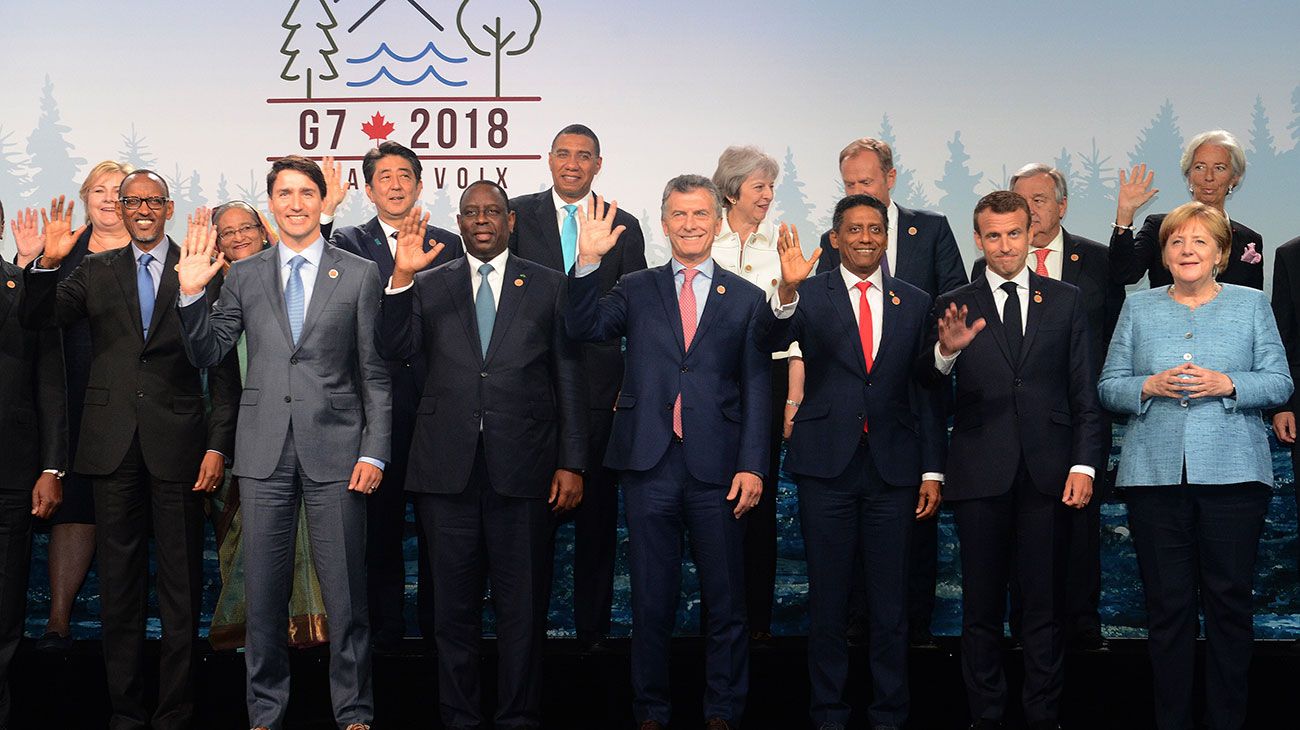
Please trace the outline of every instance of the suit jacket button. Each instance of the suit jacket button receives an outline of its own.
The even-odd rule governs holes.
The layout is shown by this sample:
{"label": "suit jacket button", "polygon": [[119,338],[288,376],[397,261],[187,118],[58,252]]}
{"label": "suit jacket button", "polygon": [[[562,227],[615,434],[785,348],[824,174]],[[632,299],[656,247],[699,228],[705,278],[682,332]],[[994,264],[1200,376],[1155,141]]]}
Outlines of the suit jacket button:
{"label": "suit jacket button", "polygon": [[291,403],[292,401],[292,397],[288,395],[284,396],[284,402],[287,403]]}
{"label": "suit jacket button", "polygon": [[147,358],[142,356],[140,359],[140,362],[143,363],[148,363],[148,359]]}
{"label": "suit jacket button", "polygon": [[143,391],[137,391],[136,394],[137,398],[143,398],[145,395]]}
{"label": "suit jacket button", "polygon": [[681,373],[686,373],[689,371],[689,367],[683,366],[679,369]]}
{"label": "suit jacket button", "polygon": [[1188,332],[1184,335],[1185,339],[1191,339],[1193,338],[1193,334],[1192,332]]}
{"label": "suit jacket button", "polygon": [[862,420],[865,418],[865,414],[860,412],[856,414],[856,416],[858,420]]}
{"label": "suit jacket button", "polygon": [[291,357],[291,361],[290,359],[291,364],[295,365],[299,363],[299,359],[295,356],[296,357]]}
{"label": "suit jacket button", "polygon": [[1021,387],[1023,382],[1021,378],[1016,378],[1014,381],[1014,386],[1017,387]]}
{"label": "suit jacket button", "polygon": [[488,373],[486,372],[480,372],[480,377],[485,379],[486,378],[488,377]]}
{"label": "suit jacket button", "polygon": [[480,419],[481,415],[479,411],[474,411],[472,415],[473,419]]}
{"label": "suit jacket button", "polygon": [[412,368],[412,364],[408,361],[404,361],[406,362],[403,362],[403,367],[408,368]]}

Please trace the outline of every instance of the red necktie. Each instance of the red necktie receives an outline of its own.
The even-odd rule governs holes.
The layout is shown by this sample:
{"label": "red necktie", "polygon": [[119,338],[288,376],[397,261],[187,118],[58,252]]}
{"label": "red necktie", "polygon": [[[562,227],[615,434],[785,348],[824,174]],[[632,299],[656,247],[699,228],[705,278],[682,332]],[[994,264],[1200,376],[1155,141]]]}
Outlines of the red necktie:
{"label": "red necktie", "polygon": [[1045,263],[1047,256],[1052,252],[1047,248],[1039,248],[1034,251],[1037,258],[1037,262],[1035,272],[1038,275],[1044,277],[1050,277]]}
{"label": "red necktie", "polygon": [[[871,310],[868,300],[867,291],[872,283],[868,281],[861,281],[854,286],[860,291],[860,300],[858,324],[858,330],[866,368],[869,374],[873,366],[873,328]],[[868,430],[867,423],[864,416],[863,430],[864,434]]]}
{"label": "red necktie", "polygon": [[[679,307],[685,348],[689,350],[698,325],[697,320],[697,303],[691,280],[700,272],[692,268],[683,268],[684,282],[679,294]],[[682,405],[682,399],[680,391],[673,405],[673,432],[679,438],[683,438]]]}

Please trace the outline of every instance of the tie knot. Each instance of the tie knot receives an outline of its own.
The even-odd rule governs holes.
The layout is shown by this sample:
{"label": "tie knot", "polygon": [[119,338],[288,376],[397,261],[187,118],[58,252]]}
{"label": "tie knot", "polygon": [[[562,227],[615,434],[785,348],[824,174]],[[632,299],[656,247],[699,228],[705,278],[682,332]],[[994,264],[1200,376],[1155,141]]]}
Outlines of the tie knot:
{"label": "tie knot", "polygon": [[478,268],[478,272],[480,275],[485,277],[494,271],[494,267],[489,263],[482,263]]}
{"label": "tie knot", "polygon": [[1037,257],[1038,261],[1041,264],[1051,252],[1051,250],[1047,248],[1042,248],[1034,250]]}
{"label": "tie knot", "polygon": [[854,285],[864,296],[867,291],[872,285],[870,281],[863,280]]}
{"label": "tie knot", "polygon": [[389,236],[390,239],[396,240],[398,236],[398,231],[394,230]]}
{"label": "tie knot", "polygon": [[296,255],[288,261],[288,264],[293,271],[298,271],[306,262],[306,258],[300,255]]}
{"label": "tie knot", "polygon": [[577,204],[568,204],[563,206],[563,208],[566,212],[568,218],[574,218],[577,207]]}
{"label": "tie knot", "polygon": [[694,268],[684,268],[682,271],[685,279],[685,283],[690,284],[693,279],[699,272],[699,270]]}
{"label": "tie knot", "polygon": [[149,253],[142,253],[138,260],[139,266],[146,267],[150,264],[155,260],[153,256]]}
{"label": "tie knot", "polygon": [[1000,288],[1009,296],[1016,296],[1017,283],[1010,281],[1008,281],[1000,285]]}

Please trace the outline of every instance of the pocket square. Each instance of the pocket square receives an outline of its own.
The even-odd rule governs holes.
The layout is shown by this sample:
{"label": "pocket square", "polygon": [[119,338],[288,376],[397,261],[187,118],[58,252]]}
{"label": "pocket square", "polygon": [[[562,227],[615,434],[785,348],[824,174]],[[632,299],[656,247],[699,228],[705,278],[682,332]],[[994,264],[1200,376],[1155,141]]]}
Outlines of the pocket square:
{"label": "pocket square", "polygon": [[1250,264],[1259,264],[1262,260],[1262,254],[1256,250],[1256,244],[1252,242],[1246,245],[1246,248],[1240,259],[1242,262]]}

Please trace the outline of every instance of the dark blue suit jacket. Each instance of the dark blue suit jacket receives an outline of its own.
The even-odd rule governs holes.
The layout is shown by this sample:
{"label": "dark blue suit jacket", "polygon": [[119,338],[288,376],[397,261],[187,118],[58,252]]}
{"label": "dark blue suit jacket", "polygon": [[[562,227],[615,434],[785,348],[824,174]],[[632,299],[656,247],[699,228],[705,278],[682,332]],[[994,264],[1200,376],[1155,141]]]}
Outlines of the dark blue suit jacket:
{"label": "dark blue suit jacket", "polygon": [[383,297],[378,348],[382,356],[399,360],[422,352],[430,366],[418,407],[405,488],[411,492],[457,494],[468,486],[479,437],[483,438],[488,474],[495,491],[508,496],[546,498],[556,468],[587,469],[587,391],[581,382],[578,346],[564,333],[563,314],[565,276],[516,256],[508,256],[495,321],[486,357],[482,353],[467,261],[463,256],[435,269],[418,273],[410,289]]}
{"label": "dark blue suit jacket", "polygon": [[673,437],[672,422],[673,403],[680,392],[683,403],[683,427],[687,466],[694,479],[728,487],[737,472],[767,473],[770,423],[770,354],[760,349],[759,308],[767,306],[762,290],[715,264],[713,281],[690,350],[685,350],[677,292],[670,264],[627,274],[602,298],[599,272],[570,279],[566,319],[570,335],[583,341],[601,341],[627,336],[627,358],[622,387],[616,400],[614,423],[604,465],[617,470],[646,471],[658,465]]}
{"label": "dark blue suit jacket", "polygon": [[[1012,363],[1001,319],[987,279],[981,276],[973,282],[936,299],[935,313],[942,313],[950,303],[968,307],[968,323],[984,317],[986,326],[955,361],[956,392],[953,407],[953,428],[946,470],[945,499],[956,500],[997,496],[1011,489],[1022,455],[1035,488],[1046,495],[1062,495],[1069,468],[1077,464],[1102,469],[1103,446],[1102,421],[1090,351],[1086,307],[1077,287],[1029,272],[1030,294],[1020,360]],[[937,328],[933,324],[919,362],[936,382],[948,381],[933,365]]]}
{"label": "dark blue suit jacket", "polygon": [[[914,210],[899,206],[896,263],[891,275],[923,290],[933,298],[968,283],[960,252],[947,218],[939,213],[926,210]],[[822,252],[817,269],[818,274],[835,270],[840,264],[840,253],[831,246],[829,232],[822,234],[820,245]]]}
{"label": "dark blue suit jacket", "polygon": [[[799,303],[786,335],[777,343],[779,350],[798,340],[804,358],[806,377],[804,400],[797,413],[784,464],[786,472],[826,479],[838,478],[848,466],[859,443],[864,415],[868,423],[873,461],[885,482],[896,486],[917,485],[923,472],[943,472],[946,438],[940,393],[918,382],[916,363],[928,333],[931,298],[918,288],[892,277],[884,277],[881,341],[870,374],[866,369],[856,322],[842,275],[838,268],[807,280],[800,288]],[[775,319],[769,307],[764,316]]]}

